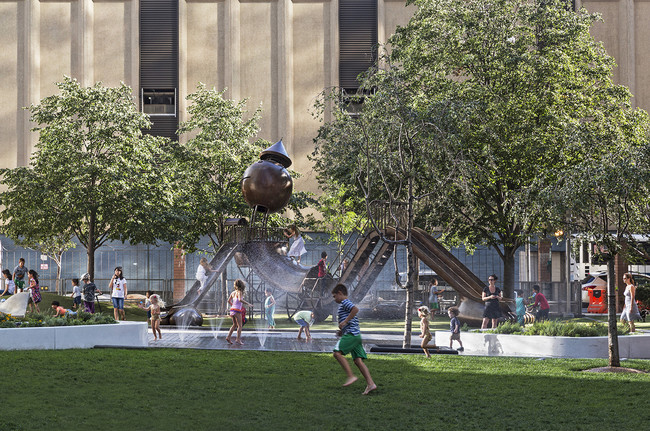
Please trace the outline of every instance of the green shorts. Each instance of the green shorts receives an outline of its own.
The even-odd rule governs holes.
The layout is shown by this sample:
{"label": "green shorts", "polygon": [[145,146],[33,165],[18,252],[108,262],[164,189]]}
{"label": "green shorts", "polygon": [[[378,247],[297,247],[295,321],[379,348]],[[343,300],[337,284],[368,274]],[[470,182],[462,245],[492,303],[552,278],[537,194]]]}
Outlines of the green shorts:
{"label": "green shorts", "polygon": [[440,304],[437,302],[433,303],[430,304],[430,309],[435,310],[439,310],[440,308]]}
{"label": "green shorts", "polygon": [[23,290],[25,285],[25,281],[23,280],[15,280],[15,285],[16,289],[15,292],[18,293],[18,290]]}
{"label": "green shorts", "polygon": [[367,355],[363,347],[362,342],[361,335],[344,334],[339,340],[334,350],[336,352],[340,352],[344,355],[351,353],[352,358],[354,359],[358,358],[367,359]]}

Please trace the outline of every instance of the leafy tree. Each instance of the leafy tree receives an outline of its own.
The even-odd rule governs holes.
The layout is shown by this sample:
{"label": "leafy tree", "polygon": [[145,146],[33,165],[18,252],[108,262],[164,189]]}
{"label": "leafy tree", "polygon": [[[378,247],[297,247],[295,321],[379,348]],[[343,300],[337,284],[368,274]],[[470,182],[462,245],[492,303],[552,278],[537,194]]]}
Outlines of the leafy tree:
{"label": "leafy tree", "polygon": [[450,244],[487,244],[497,251],[504,263],[504,289],[506,296],[513,296],[516,250],[534,234],[546,230],[546,210],[540,205],[539,184],[554,184],[557,167],[563,164],[564,148],[578,137],[581,124],[599,114],[601,99],[611,91],[617,91],[609,79],[614,62],[590,35],[589,29],[597,17],[584,11],[574,12],[566,0],[498,0],[487,2],[480,0],[414,0],[417,10],[408,25],[399,29],[391,41],[393,62],[400,62],[409,82],[419,94],[414,100],[415,106],[447,105],[448,113],[444,118],[444,128],[437,155],[431,158],[430,169],[422,171],[433,192],[426,215],[429,227],[442,226],[444,239]]}
{"label": "leafy tree", "polygon": [[[410,345],[414,286],[416,278],[416,261],[411,238],[418,202],[428,195],[428,190],[422,188],[421,174],[426,168],[426,155],[432,144],[431,120],[434,112],[414,109],[412,101],[414,95],[408,84],[397,69],[389,67],[369,74],[365,79],[360,95],[349,99],[361,106],[360,112],[353,116],[348,114],[345,106],[349,101],[335,95],[329,98],[333,120],[321,127],[316,141],[317,147],[313,157],[320,181],[327,194],[340,202],[351,202],[346,195],[351,187],[356,187],[357,195],[363,198],[364,210],[371,226],[389,244],[405,246],[407,251],[407,282],[405,288],[407,293],[405,325],[403,345]],[[394,226],[406,232],[404,240],[389,236],[383,229],[387,226]],[[398,264],[395,260],[395,276],[397,284],[401,286]],[[327,215],[331,209],[325,208],[323,212]],[[324,101],[322,107],[328,106]]]}
{"label": "leafy tree", "polygon": [[24,244],[60,251],[69,245],[69,239],[74,235],[86,249],[88,257],[88,271],[94,279],[94,251],[107,241],[112,240],[148,243],[155,243],[158,233],[164,225],[160,215],[171,202],[171,190],[166,181],[167,155],[172,144],[165,139],[142,134],[141,129],[151,126],[148,117],[138,111],[132,99],[132,91],[126,84],[115,88],[103,87],[100,82],[90,87],[83,87],[74,79],[67,77],[57,85],[60,93],[44,98],[39,104],[30,106],[31,120],[39,125],[33,130],[39,132],[39,139],[28,166],[0,170],[1,183],[7,188],[0,195],[0,201],[6,208],[0,215],[3,233]]}

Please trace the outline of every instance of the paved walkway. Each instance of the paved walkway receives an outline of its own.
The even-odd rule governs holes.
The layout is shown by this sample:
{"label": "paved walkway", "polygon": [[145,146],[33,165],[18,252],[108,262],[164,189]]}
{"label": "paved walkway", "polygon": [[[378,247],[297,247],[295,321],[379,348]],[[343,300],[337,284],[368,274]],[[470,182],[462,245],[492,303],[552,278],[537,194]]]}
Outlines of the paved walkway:
{"label": "paved walkway", "polygon": [[[229,344],[225,339],[229,328],[223,329],[175,329],[167,327],[161,327],[162,339],[154,341],[153,334],[148,329],[148,346],[152,348],[176,348],[254,350],[286,351],[321,352],[331,352],[338,340],[333,331],[312,331],[312,339],[308,341],[296,339],[298,331],[278,330],[247,330],[243,332],[242,337],[243,345]],[[368,352],[374,345],[390,345],[397,346],[402,344],[402,333],[387,334],[383,333],[363,333],[364,347]]]}

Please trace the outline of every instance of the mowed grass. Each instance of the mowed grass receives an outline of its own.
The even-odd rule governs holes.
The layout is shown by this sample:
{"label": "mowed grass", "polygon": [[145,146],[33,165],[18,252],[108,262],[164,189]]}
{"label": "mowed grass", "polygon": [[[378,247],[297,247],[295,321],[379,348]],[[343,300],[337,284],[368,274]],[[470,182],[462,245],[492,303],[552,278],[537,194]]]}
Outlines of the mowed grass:
{"label": "mowed grass", "polygon": [[[345,375],[330,354],[245,351],[150,349],[141,350],[95,349],[88,350],[0,352],[3,369],[3,395],[0,430],[76,429],[85,430],[186,430],[262,429],[271,430],[515,430],[528,428],[550,430],[645,429],[650,420],[650,410],[644,407],[650,388],[650,374],[585,373],[583,369],[607,365],[605,360],[544,360],[513,358],[494,358],[440,355],[428,360],[422,355],[371,355],[367,363],[379,387],[375,393],[363,397],[364,383],[361,379],[350,387],[341,387]],[[625,361],[626,366],[650,371],[650,360]]]}

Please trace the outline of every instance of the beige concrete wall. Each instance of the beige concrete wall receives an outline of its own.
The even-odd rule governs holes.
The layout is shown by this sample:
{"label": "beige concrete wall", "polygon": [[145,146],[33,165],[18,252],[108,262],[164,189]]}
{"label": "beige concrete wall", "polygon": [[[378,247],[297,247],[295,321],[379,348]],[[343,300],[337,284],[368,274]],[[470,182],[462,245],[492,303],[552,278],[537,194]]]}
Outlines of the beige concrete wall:
{"label": "beige concrete wall", "polygon": [[646,0],[596,0],[582,1],[578,0],[577,4],[592,12],[599,12],[602,16],[604,22],[595,24],[591,32],[595,39],[602,41],[608,53],[616,59],[617,67],[613,72],[613,82],[626,85],[633,94],[632,105],[650,111],[650,80],[646,72],[650,66],[650,46],[647,42],[650,37],[650,2]]}
{"label": "beige concrete wall", "polygon": [[125,3],[116,1],[102,2],[95,1],[93,5],[93,26],[92,30],[93,52],[93,82],[101,81],[106,86],[117,86],[121,82],[126,81],[128,60],[126,54],[126,37],[129,33],[126,27]]}
{"label": "beige concrete wall", "polygon": [[19,36],[19,9],[16,2],[0,2],[0,44],[1,48],[0,53],[0,94],[2,94],[2,102],[0,106],[0,168],[10,168],[15,167],[17,162],[16,143],[18,120],[18,93],[17,89],[18,69],[18,63],[15,58],[18,50]]}
{"label": "beige concrete wall", "polygon": [[77,0],[61,1],[39,0],[0,0],[0,47],[0,92],[3,102],[0,108],[0,167],[11,167],[28,164],[31,153],[37,140],[37,134],[29,130],[35,126],[29,122],[29,113],[22,109],[57,91],[56,84],[66,75],[76,78],[84,85],[90,85],[99,80],[108,85],[118,85],[121,80],[134,87],[138,86],[138,19],[137,14],[138,0]]}
{"label": "beige concrete wall", "polygon": [[64,75],[71,76],[71,45],[72,41],[71,10],[71,2],[41,2],[40,9],[40,96],[45,97],[57,92],[56,83],[62,80]]}

